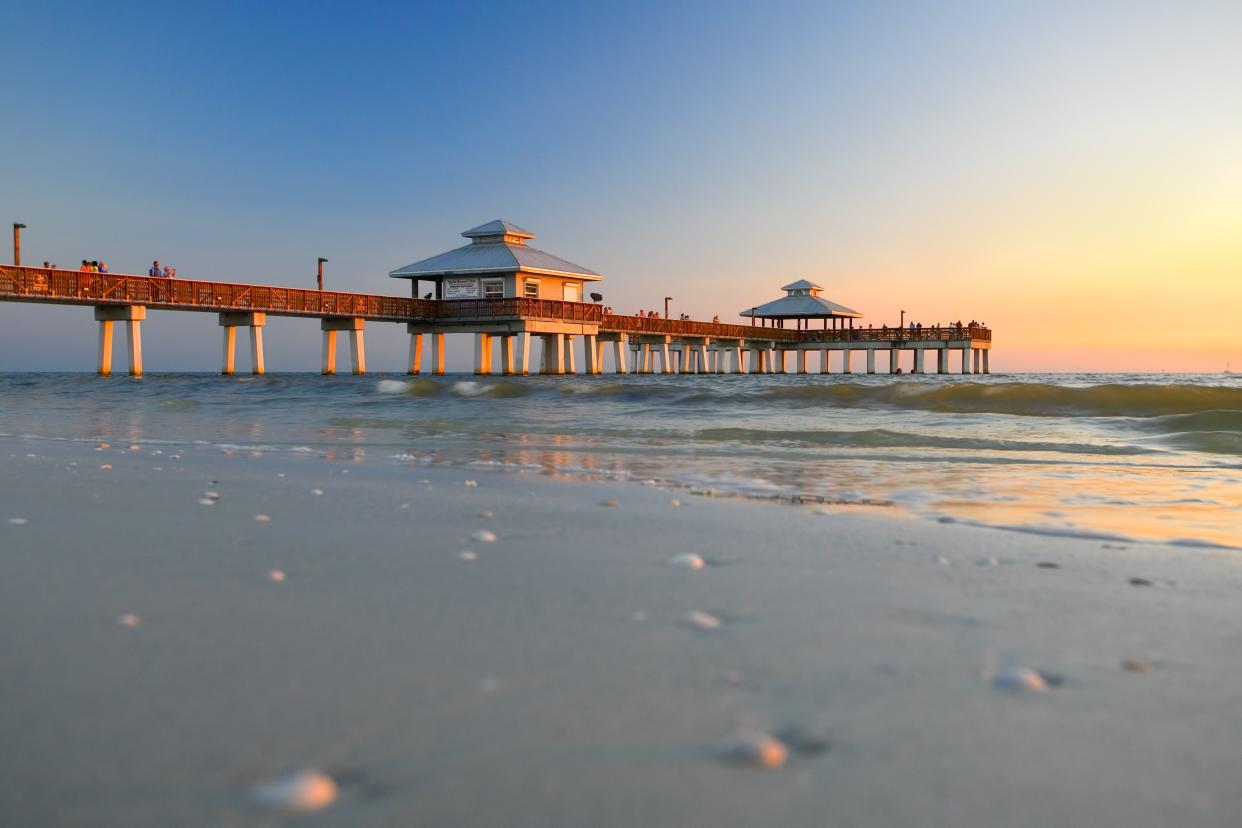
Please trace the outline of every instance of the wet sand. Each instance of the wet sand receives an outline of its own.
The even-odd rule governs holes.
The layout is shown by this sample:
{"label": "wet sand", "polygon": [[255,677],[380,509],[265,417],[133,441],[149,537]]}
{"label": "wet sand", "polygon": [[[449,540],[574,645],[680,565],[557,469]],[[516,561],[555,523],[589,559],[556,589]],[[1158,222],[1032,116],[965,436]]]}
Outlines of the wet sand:
{"label": "wet sand", "polygon": [[[0,447],[0,825],[473,825],[1226,826],[1242,821],[1237,769],[1242,751],[1242,564],[1236,553],[1027,535],[853,512],[698,497],[655,487],[270,455],[259,457],[149,446],[138,449],[4,439]],[[340,785],[337,802],[311,816],[292,817],[255,800],[254,785],[297,766],[320,768]],[[719,748],[741,729],[781,732],[796,728],[786,766],[772,770],[723,761]],[[1022,667],[1045,672],[1044,692],[1001,690],[990,680],[994,671]],[[716,630],[685,623],[693,610],[721,619]],[[702,556],[702,570],[669,564],[680,552]]]}

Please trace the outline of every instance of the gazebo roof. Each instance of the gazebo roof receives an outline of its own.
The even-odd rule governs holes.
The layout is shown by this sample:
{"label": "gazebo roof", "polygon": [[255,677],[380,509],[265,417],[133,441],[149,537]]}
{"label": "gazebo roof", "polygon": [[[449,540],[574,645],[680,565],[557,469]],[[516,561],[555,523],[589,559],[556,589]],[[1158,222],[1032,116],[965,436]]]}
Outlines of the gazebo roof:
{"label": "gazebo roof", "polygon": [[471,243],[453,250],[415,262],[390,272],[389,276],[394,278],[427,279],[457,275],[472,275],[490,273],[506,273],[518,271],[580,278],[586,281],[602,281],[601,275],[589,269],[527,245],[526,241],[535,235],[504,220],[495,220],[463,232],[462,236],[471,239]]}
{"label": "gazebo roof", "polygon": [[862,314],[847,307],[830,301],[820,296],[822,286],[804,279],[800,279],[781,288],[787,292],[786,296],[751,309],[741,311],[739,316],[757,318],[861,318]]}

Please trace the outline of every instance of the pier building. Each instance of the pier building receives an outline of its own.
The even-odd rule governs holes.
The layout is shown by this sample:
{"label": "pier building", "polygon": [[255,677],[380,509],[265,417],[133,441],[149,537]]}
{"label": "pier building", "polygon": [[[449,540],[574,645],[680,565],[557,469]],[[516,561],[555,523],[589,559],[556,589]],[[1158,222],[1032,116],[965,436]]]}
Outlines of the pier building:
{"label": "pier building", "polygon": [[[785,286],[787,296],[742,312],[750,325],[620,315],[606,311],[589,288],[603,278],[600,274],[526,244],[535,235],[499,219],[466,231],[467,245],[389,272],[391,277],[411,280],[411,296],[405,297],[21,266],[0,266],[0,301],[91,306],[99,329],[96,369],[101,376],[111,374],[114,324],[125,322],[129,374],[143,373],[141,325],[150,310],[216,313],[222,333],[221,374],[234,373],[237,328],[248,330],[251,373],[264,374],[263,333],[268,315],[320,319],[323,374],[336,372],[337,332],[348,332],[352,373],[366,373],[365,330],[368,323],[404,324],[411,342],[405,372],[444,374],[445,333],[473,334],[475,373],[531,374],[531,341],[539,344],[539,374],[603,373],[606,355],[617,373],[785,373],[790,354],[795,354],[797,373],[808,373],[808,356],[819,353],[819,372],[829,373],[835,353],[842,373],[852,373],[854,354],[864,353],[866,373],[876,373],[876,353],[887,353],[887,371],[898,373],[903,353],[910,352],[911,373],[924,373],[927,352],[935,353],[935,373],[950,373],[950,358],[955,356],[961,373],[988,373],[992,331],[980,324],[911,329],[857,327],[858,312],[821,297],[821,287],[804,279]],[[424,341],[429,341],[429,365],[424,358]],[[419,296],[426,282],[433,290]]]}

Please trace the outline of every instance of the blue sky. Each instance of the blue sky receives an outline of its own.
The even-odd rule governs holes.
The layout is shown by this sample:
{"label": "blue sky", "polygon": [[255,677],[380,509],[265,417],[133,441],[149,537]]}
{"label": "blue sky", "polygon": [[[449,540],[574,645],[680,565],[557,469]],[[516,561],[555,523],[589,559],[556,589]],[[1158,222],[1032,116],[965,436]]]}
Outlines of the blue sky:
{"label": "blue sky", "polygon": [[[1134,276],[1161,251],[1134,260],[1144,239],[1189,240],[1164,252],[1204,262],[1182,273],[1199,309],[1229,287],[1236,248],[1218,238],[1239,204],[1232,183],[1242,179],[1241,8],[1238,4],[1044,3],[664,3],[610,4],[22,4],[7,10],[0,46],[10,124],[0,135],[0,219],[26,222],[26,261],[104,258],[114,269],[140,273],[155,256],[196,278],[311,285],[316,255],[328,256],[330,288],[401,293],[388,269],[457,246],[461,229],[503,216],[540,235],[534,244],[604,273],[607,301],[624,311],[653,306],[672,293],[675,311],[728,318],[795,278],[810,277],[879,324],[908,306],[927,322],[974,316],[1009,334],[1014,368],[1062,367],[1029,306],[1016,311],[1012,284],[1045,277],[1059,305],[1092,304],[1081,285],[1137,278],[1154,292],[1169,268]],[[0,369],[86,369],[94,337],[88,310],[0,304]],[[210,315],[153,314],[146,334],[148,370],[214,369],[218,332]],[[269,369],[307,370],[317,365],[317,326],[305,320],[274,322],[268,337]],[[372,368],[397,370],[404,345],[396,325],[369,331]],[[1237,341],[1224,328],[1185,360],[1222,363]],[[1135,210],[1144,204],[1177,204],[1176,216]],[[1143,306],[1144,293],[1115,320],[1120,326]],[[1189,230],[1176,222],[1196,209],[1205,214]],[[1101,345],[1100,368],[1117,355]]]}

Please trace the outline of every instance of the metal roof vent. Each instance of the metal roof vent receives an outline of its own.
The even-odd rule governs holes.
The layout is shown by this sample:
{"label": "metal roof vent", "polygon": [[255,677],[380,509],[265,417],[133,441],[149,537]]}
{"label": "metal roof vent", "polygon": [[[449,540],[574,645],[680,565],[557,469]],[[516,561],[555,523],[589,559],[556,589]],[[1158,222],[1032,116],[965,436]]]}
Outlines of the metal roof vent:
{"label": "metal roof vent", "polygon": [[500,243],[520,245],[525,245],[527,239],[535,238],[534,234],[503,220],[498,219],[465,231],[460,235],[470,239],[473,244],[495,244]]}

